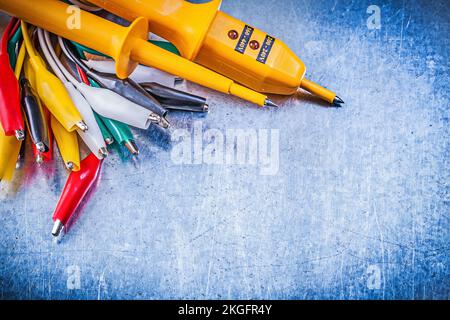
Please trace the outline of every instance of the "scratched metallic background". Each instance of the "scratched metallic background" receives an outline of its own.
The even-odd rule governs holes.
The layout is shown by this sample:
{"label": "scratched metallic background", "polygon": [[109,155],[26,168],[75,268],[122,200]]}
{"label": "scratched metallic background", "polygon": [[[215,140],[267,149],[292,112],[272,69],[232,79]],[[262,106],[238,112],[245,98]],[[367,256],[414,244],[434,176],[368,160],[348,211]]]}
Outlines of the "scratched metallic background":
{"label": "scratched metallic background", "polygon": [[[281,109],[261,110],[247,103],[189,84],[190,89],[209,98],[212,111],[207,115],[173,113],[170,117],[174,128],[192,129],[192,121],[201,120],[205,128],[257,128],[280,129],[280,170],[276,176],[261,176],[255,166],[197,165],[175,165],[169,152],[173,146],[168,136],[155,129],[136,132],[142,151],[139,162],[135,163],[115,153],[105,162],[98,188],[80,214],[77,222],[59,245],[53,243],[51,237],[51,215],[67,175],[59,161],[47,167],[30,169],[32,159],[26,159],[26,169],[21,169],[13,186],[2,186],[0,210],[0,297],[27,299],[171,299],[175,298],[348,299],[449,299],[449,287],[449,34],[450,10],[448,1],[363,1],[225,0],[221,9],[284,40],[306,63],[311,78],[336,90],[346,103],[343,109],[329,109],[314,99],[281,99]],[[366,11],[371,3],[381,7],[381,30],[369,30],[365,22],[370,15]],[[80,270],[79,290],[71,283],[74,270]]]}

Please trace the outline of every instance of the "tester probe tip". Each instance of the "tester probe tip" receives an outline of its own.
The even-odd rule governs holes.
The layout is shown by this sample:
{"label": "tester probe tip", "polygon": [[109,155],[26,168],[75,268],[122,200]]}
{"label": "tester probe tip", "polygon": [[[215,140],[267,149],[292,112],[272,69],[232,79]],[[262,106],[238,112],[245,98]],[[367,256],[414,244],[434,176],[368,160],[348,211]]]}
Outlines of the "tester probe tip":
{"label": "tester probe tip", "polygon": [[208,104],[204,104],[203,108],[203,112],[208,113],[209,111],[209,105]]}
{"label": "tester probe tip", "polygon": [[279,106],[273,102],[269,99],[266,99],[265,102],[265,106],[274,107],[278,108]]}
{"label": "tester probe tip", "polygon": [[342,104],[344,104],[344,102],[340,97],[336,96],[334,99],[333,104],[336,107],[342,107],[341,103]]}
{"label": "tester probe tip", "polygon": [[58,219],[56,220],[55,220],[52,231],[52,235],[55,237],[58,237],[61,233],[62,229],[63,231],[64,226],[60,220]]}

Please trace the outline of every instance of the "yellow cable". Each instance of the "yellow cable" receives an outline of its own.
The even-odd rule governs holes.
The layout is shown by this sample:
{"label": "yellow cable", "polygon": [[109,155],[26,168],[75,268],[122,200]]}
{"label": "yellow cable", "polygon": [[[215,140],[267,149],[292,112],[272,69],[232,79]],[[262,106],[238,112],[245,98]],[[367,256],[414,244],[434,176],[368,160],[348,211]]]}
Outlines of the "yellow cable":
{"label": "yellow cable", "polygon": [[24,43],[23,42],[20,48],[14,72],[17,79],[19,79],[24,63],[25,58],[26,54],[26,47]]}
{"label": "yellow cable", "polygon": [[26,46],[26,49],[31,59],[37,59],[37,54],[35,49],[30,38],[27,23],[22,20],[21,23],[21,27],[25,46]]}

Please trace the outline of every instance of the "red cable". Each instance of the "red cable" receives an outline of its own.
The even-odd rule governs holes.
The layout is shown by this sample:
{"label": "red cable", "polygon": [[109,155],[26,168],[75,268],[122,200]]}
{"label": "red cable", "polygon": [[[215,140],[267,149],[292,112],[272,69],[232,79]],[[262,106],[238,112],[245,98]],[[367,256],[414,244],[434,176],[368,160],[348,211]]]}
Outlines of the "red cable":
{"label": "red cable", "polygon": [[9,37],[11,36],[12,29],[13,30],[17,24],[18,20],[19,19],[12,17],[5,29],[2,38],[2,42],[3,40],[3,38],[6,34],[6,42],[9,41]]}
{"label": "red cable", "polygon": [[89,79],[88,78],[86,74],[82,68],[78,65],[75,67],[77,67],[77,71],[82,81],[83,82],[88,85],[90,85]]}
{"label": "red cable", "polygon": [[[9,34],[8,35],[8,39],[9,41],[11,37],[15,34],[18,29],[20,25],[20,20],[15,18],[13,18],[12,17],[11,22],[15,19],[16,21]],[[6,30],[5,31],[6,33]]]}

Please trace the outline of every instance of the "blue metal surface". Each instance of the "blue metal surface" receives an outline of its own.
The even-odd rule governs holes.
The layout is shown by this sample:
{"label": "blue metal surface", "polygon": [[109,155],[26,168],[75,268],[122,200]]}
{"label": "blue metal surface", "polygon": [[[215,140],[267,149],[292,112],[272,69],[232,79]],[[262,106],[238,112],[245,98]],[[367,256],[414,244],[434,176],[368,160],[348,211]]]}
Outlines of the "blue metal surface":
{"label": "blue metal surface", "polygon": [[[262,165],[177,164],[173,152],[180,144],[156,129],[135,132],[142,152],[137,163],[114,152],[106,161],[97,189],[81,212],[77,221],[60,244],[53,243],[51,237],[51,214],[67,176],[59,159],[51,165],[35,169],[29,156],[12,186],[1,185],[0,205],[0,299],[171,299],[175,298],[262,299],[449,299],[449,292],[449,33],[450,9],[447,1],[366,1],[224,0],[223,10],[284,40],[305,62],[311,79],[336,90],[346,103],[343,109],[331,109],[308,97],[276,99],[283,106],[279,109],[261,110],[247,103],[189,84],[189,90],[208,96],[211,108],[209,115],[173,113],[170,117],[174,128],[186,129],[189,134],[201,130],[216,129],[225,136],[227,129],[279,129],[279,170],[270,175],[260,175]],[[368,7],[373,4],[380,7],[381,29],[368,29]]]}

